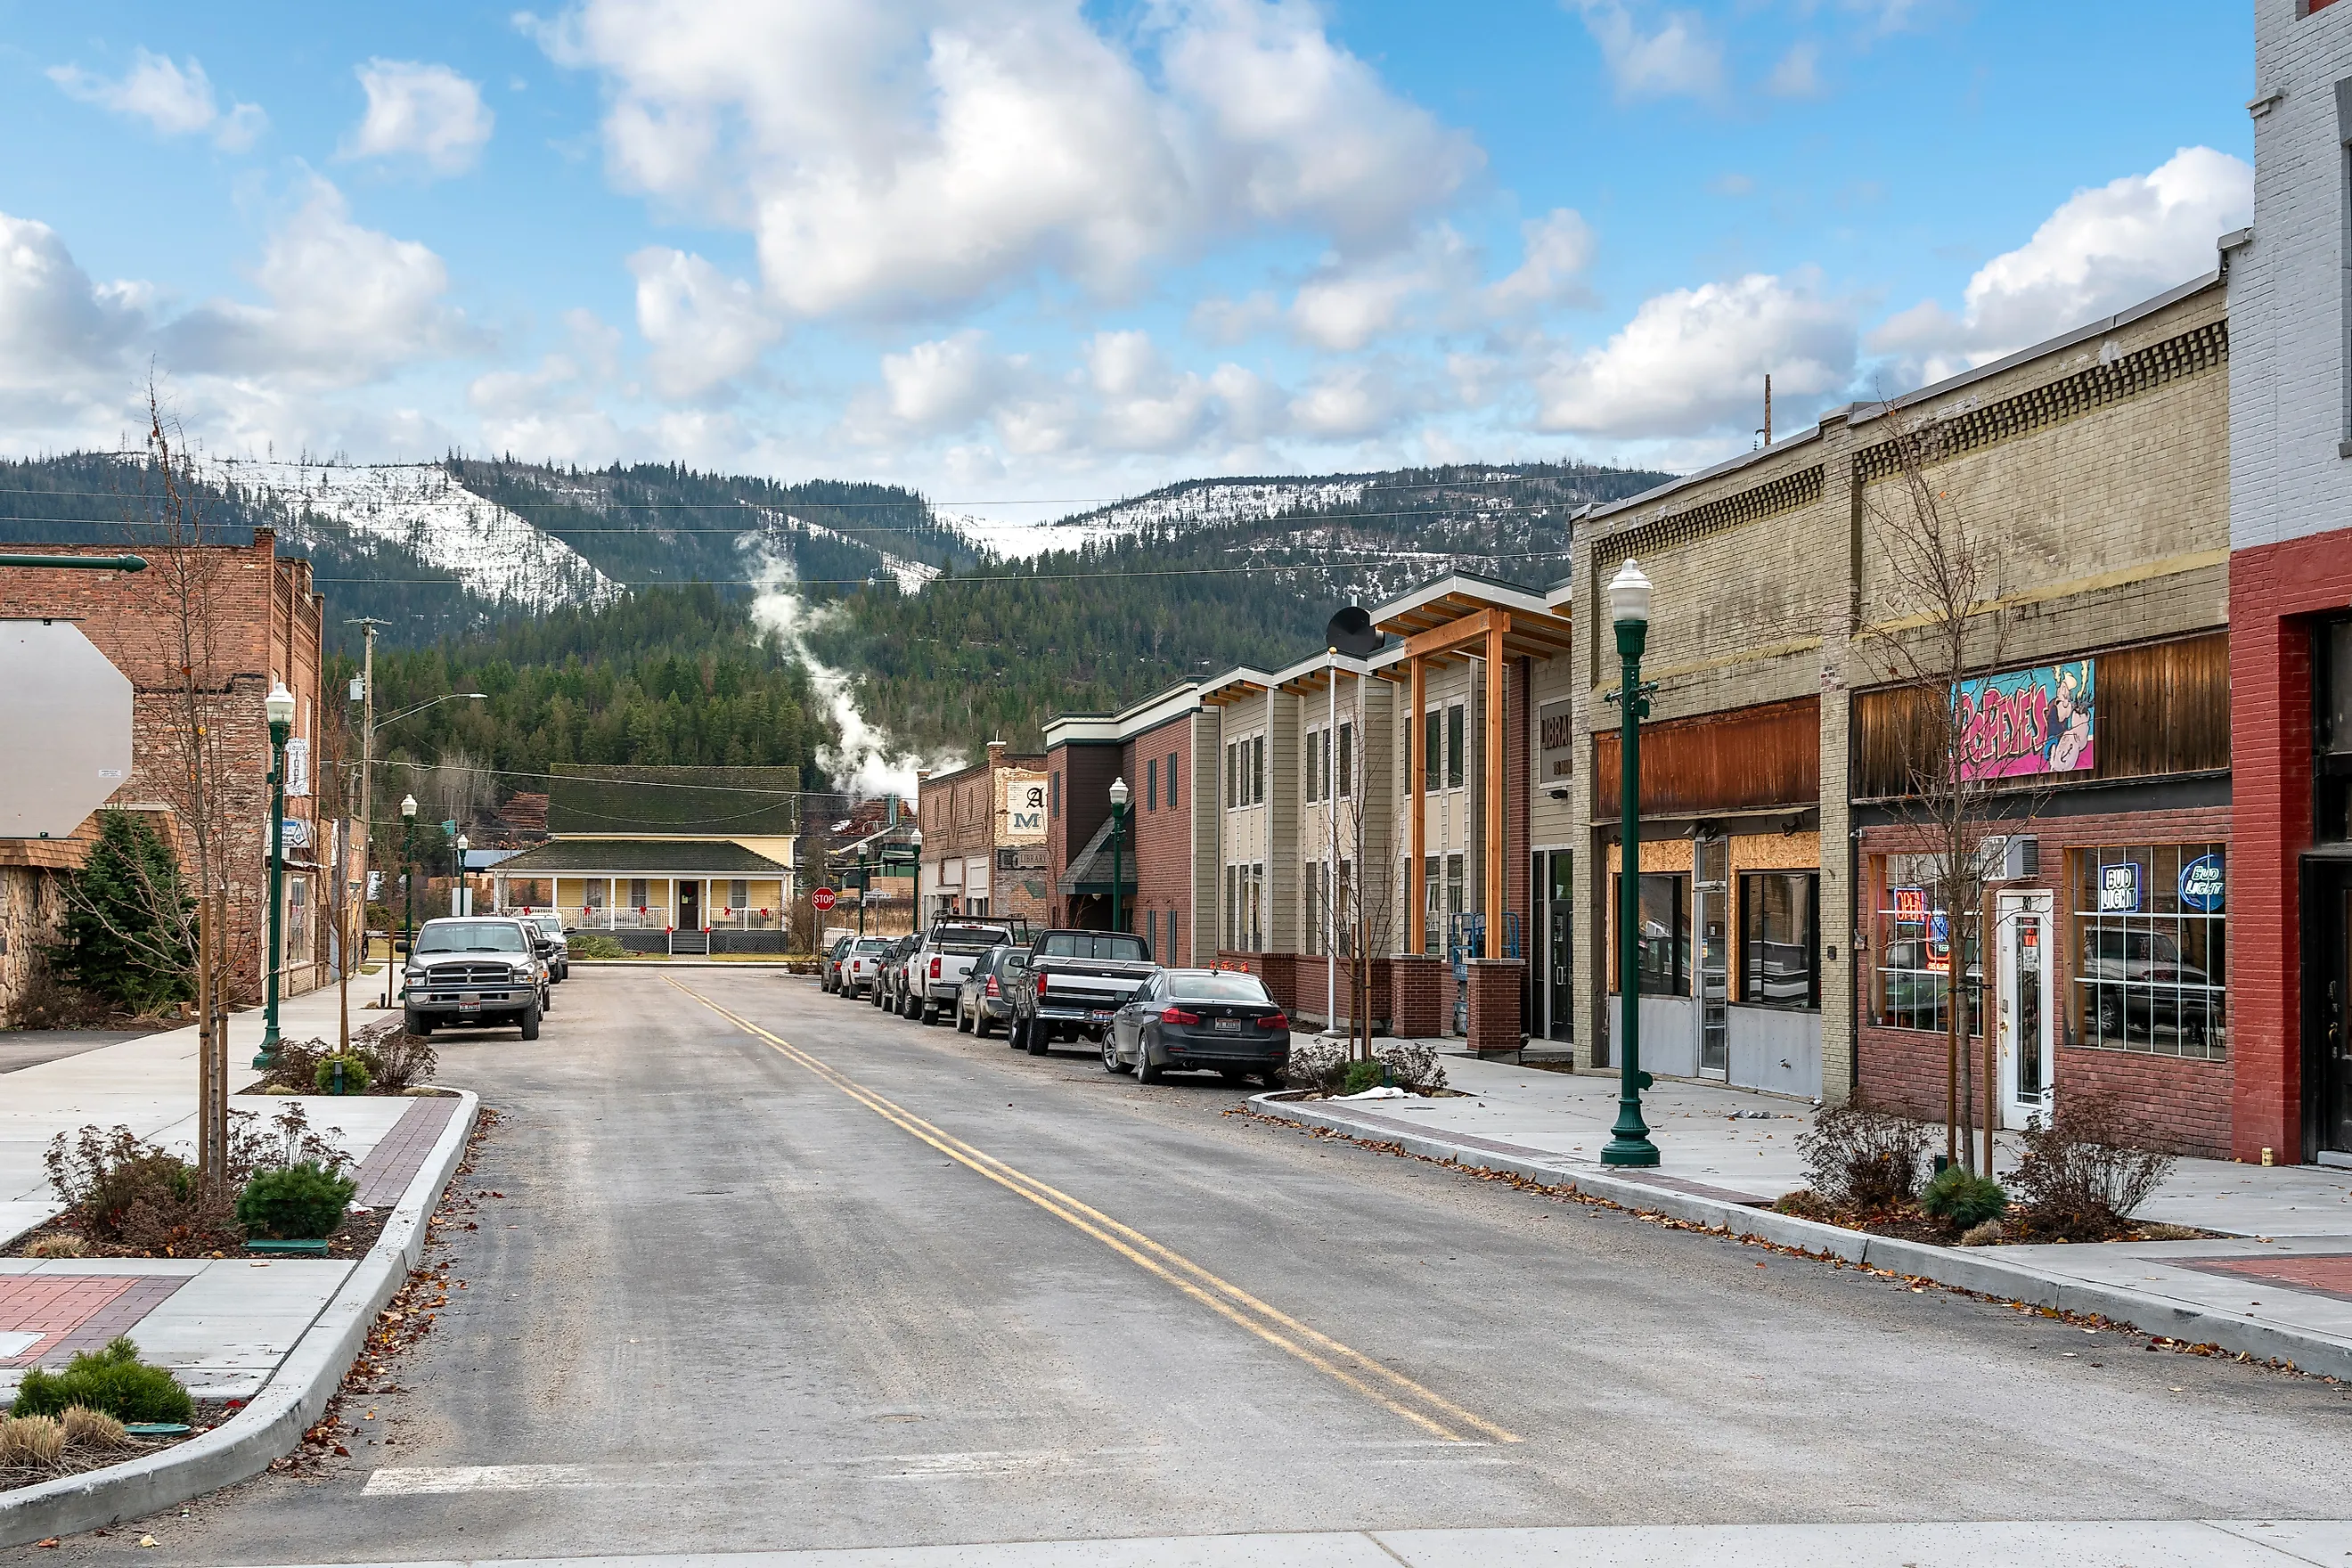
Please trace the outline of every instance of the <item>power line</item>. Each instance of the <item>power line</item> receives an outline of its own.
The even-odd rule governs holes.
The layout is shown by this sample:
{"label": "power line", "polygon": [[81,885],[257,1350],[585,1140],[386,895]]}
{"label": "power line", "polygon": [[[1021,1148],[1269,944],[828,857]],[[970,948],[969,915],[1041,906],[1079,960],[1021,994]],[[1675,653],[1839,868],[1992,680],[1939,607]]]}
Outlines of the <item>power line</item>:
{"label": "power line", "polygon": [[[678,528],[554,529],[531,522],[540,531],[560,541],[581,536],[633,536],[693,534],[742,536],[758,531],[751,528]],[[11,523],[70,524],[96,527],[170,527],[163,520],[43,518],[0,513],[0,526]],[[1430,517],[1428,508],[1377,511],[1336,511],[1318,513],[1299,521],[1320,523],[1348,521]],[[939,531],[908,527],[843,527],[803,521],[801,526],[834,534],[908,534]],[[1278,513],[1202,522],[1203,528],[1290,520],[1287,514]],[[357,527],[349,520],[311,513],[320,521],[347,529]],[[1510,514],[1500,509],[1465,514],[1476,519]],[[1510,512],[1521,512],[1541,503],[1511,502]],[[1043,531],[1064,523],[1013,524]],[[251,527],[241,522],[213,527]],[[940,525],[950,532],[953,525]]]}
{"label": "power line", "polygon": [[[1392,556],[1334,563],[1306,563],[1291,565],[1117,570],[1076,573],[971,573],[926,578],[923,586],[1078,581],[1118,578],[1269,575],[1314,572],[1341,572],[1378,566],[1470,561],[1489,562],[1559,559],[1569,552],[1561,550],[1507,553],[1477,552],[1435,552],[1412,557]],[[865,587],[877,581],[882,573],[871,577],[832,579],[795,578],[779,581],[697,579],[609,580],[617,586],[634,588],[709,586],[783,589],[801,587]],[[451,578],[398,579],[377,577],[314,575],[313,582],[323,584],[362,584],[383,585],[466,587],[462,581]]]}

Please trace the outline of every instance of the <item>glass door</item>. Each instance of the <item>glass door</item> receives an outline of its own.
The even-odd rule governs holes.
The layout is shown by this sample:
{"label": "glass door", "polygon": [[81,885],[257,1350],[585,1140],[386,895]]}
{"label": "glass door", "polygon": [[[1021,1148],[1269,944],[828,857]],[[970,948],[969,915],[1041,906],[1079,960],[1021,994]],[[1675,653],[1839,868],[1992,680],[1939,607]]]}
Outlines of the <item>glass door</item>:
{"label": "glass door", "polygon": [[2052,982],[2053,895],[2047,892],[2001,893],[1997,900],[1998,999],[2001,1119],[2004,1128],[2020,1128],[2050,1107],[2054,1072],[2054,987]]}
{"label": "glass door", "polygon": [[1729,930],[1728,839],[1718,837],[1695,839],[1694,921],[1698,940],[1698,988],[1700,1020],[1699,1073],[1702,1078],[1727,1079],[1727,1013]]}
{"label": "glass door", "polygon": [[1548,1005],[1547,1012],[1548,1037],[1556,1041],[1572,1041],[1575,1037],[1573,1023],[1572,891],[1571,854],[1564,849],[1549,852],[1547,942]]}

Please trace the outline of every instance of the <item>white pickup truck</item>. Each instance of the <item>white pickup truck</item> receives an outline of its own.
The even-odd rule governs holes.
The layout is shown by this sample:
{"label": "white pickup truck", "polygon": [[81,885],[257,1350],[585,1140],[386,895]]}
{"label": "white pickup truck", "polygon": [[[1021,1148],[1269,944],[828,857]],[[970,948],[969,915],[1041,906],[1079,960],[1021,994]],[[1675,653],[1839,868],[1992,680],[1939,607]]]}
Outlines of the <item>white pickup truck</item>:
{"label": "white pickup truck", "polygon": [[1026,921],[997,921],[979,917],[941,916],[934,920],[918,948],[908,957],[902,1016],[930,1025],[953,1015],[961,984],[977,959],[998,945],[1024,943],[1027,940]]}

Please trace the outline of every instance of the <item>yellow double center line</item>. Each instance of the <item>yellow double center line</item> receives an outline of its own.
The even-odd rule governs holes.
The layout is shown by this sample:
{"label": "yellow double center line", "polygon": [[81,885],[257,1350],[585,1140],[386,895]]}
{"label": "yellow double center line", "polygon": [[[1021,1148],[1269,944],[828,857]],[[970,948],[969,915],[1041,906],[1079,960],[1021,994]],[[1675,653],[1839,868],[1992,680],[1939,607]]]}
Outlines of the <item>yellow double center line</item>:
{"label": "yellow double center line", "polygon": [[1198,1302],[1444,1441],[1460,1443],[1482,1441],[1518,1443],[1517,1436],[1281,1311],[1132,1227],[976,1148],[847,1077],[810,1054],[667,975],[668,984],[900,1129],[968,1168],[1037,1205]]}

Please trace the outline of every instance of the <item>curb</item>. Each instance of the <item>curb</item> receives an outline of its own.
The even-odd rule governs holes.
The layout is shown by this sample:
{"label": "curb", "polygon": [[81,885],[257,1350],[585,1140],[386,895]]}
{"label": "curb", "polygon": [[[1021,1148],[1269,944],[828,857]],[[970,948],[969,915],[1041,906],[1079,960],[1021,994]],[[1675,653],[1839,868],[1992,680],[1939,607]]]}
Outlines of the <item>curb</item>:
{"label": "curb", "polygon": [[478,1095],[458,1089],[462,1104],[390,1216],[376,1245],[354,1268],[258,1394],[227,1423],[162,1453],[0,1495],[0,1549],[138,1518],[257,1475],[290,1450],[324,1411],[383,1306],[399,1289],[422,1254],[429,1217],[460,1163],[478,1111]]}
{"label": "curb", "polygon": [[1518,1158],[1412,1131],[1366,1125],[1276,1091],[1251,1097],[1248,1104],[1260,1114],[1390,1144],[1436,1162],[1514,1174],[1643,1211],[1728,1231],[1735,1237],[1754,1239],[2030,1305],[2107,1319],[2153,1335],[2211,1345],[2260,1359],[2289,1361],[2299,1371],[2352,1381],[2352,1339],[2238,1319],[2163,1297],[2066,1278],[1988,1255],[1992,1249],[1960,1249],[1887,1237],[1613,1176],[1584,1162],[1558,1158]]}

